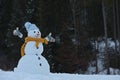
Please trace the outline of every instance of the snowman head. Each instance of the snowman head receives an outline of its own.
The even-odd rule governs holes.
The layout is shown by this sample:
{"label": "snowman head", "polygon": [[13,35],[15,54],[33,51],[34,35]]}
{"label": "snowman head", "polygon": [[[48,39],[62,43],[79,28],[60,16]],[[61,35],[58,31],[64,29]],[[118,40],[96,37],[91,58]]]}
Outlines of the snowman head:
{"label": "snowman head", "polygon": [[25,25],[24,25],[28,33],[28,37],[39,38],[41,38],[41,33],[39,29],[36,25],[29,22],[26,22]]}

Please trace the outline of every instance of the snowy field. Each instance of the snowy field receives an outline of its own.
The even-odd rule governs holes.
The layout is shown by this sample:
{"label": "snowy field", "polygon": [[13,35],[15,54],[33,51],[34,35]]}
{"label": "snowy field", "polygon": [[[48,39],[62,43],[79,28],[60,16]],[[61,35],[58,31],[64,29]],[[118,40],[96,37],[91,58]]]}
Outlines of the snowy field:
{"label": "snowy field", "polygon": [[0,80],[120,80],[120,75],[85,75],[71,74],[53,74],[47,75],[33,74],[21,73],[17,73],[10,71],[12,72],[6,72],[1,70],[0,73]]}

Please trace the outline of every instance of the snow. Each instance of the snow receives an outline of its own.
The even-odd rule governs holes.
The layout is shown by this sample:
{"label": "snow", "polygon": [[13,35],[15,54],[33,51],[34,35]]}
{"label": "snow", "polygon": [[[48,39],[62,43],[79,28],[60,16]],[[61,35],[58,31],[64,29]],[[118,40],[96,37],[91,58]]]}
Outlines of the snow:
{"label": "snow", "polygon": [[2,71],[1,69],[0,74],[0,80],[120,80],[120,75],[89,75],[75,74],[68,74],[62,73],[64,74],[58,73],[59,74],[55,73],[56,74],[51,73],[48,75],[34,74],[22,73],[24,72],[20,73],[11,71]]}
{"label": "snow", "polygon": [[[104,38],[100,38],[97,40],[93,39],[95,40],[90,40],[90,42],[94,49],[98,50],[98,52],[103,53],[101,52],[105,52],[105,46],[106,48],[105,39]],[[119,51],[119,41],[117,40],[112,40],[112,38],[107,38],[107,45],[108,49],[115,50],[115,46],[117,47],[117,51]],[[117,44],[115,44],[115,43],[116,43]]]}

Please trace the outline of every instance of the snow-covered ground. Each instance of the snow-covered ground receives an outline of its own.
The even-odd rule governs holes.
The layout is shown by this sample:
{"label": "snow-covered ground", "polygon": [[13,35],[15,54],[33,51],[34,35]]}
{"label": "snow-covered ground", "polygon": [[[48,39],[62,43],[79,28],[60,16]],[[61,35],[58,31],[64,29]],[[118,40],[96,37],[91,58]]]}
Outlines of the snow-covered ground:
{"label": "snow-covered ground", "polygon": [[6,72],[1,70],[0,73],[0,80],[120,80],[120,75],[84,75],[78,74],[80,75],[76,74],[52,74],[52,73],[49,75],[34,74],[21,73],[17,73],[10,71],[9,73],[8,71]]}

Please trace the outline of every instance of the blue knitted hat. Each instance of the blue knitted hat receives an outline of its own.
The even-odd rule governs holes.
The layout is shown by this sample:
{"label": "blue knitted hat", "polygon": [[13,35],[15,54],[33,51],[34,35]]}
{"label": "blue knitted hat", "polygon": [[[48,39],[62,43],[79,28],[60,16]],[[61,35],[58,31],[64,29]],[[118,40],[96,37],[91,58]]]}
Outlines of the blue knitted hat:
{"label": "blue knitted hat", "polygon": [[36,25],[29,22],[26,22],[24,25],[27,31],[28,32],[32,30],[34,30],[38,29],[39,31],[39,29]]}

